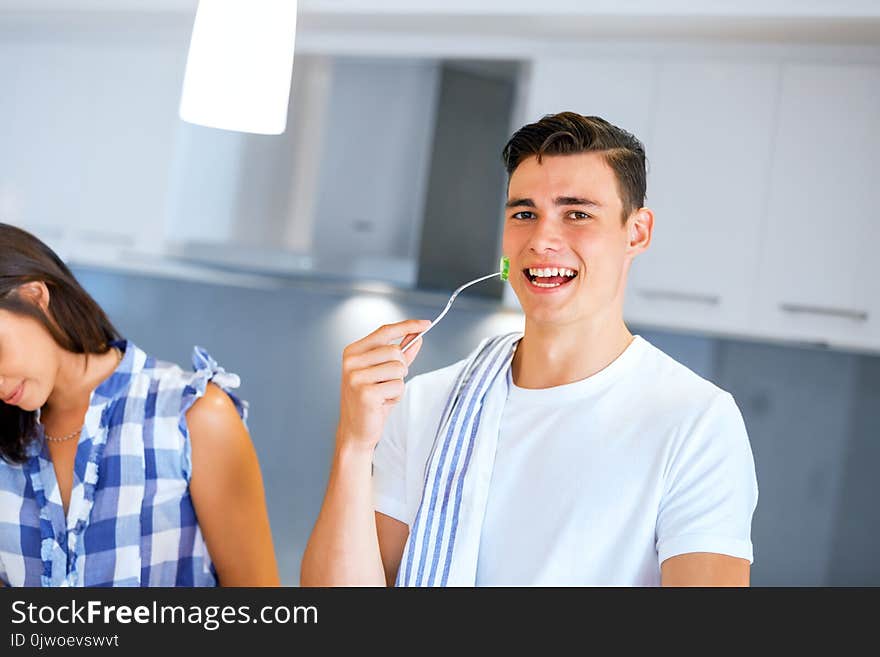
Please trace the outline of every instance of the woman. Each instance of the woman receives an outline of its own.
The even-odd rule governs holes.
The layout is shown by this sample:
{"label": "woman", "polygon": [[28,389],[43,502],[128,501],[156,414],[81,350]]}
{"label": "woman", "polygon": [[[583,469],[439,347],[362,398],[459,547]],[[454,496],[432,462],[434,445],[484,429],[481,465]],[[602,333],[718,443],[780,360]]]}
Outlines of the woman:
{"label": "woman", "polygon": [[0,223],[0,583],[15,586],[232,586],[279,585],[259,466],[245,424],[247,406],[228,390],[238,386],[238,376],[227,373],[201,349],[194,350],[194,373],[155,359],[120,337],[108,319],[55,253],[33,236],[17,228]]}

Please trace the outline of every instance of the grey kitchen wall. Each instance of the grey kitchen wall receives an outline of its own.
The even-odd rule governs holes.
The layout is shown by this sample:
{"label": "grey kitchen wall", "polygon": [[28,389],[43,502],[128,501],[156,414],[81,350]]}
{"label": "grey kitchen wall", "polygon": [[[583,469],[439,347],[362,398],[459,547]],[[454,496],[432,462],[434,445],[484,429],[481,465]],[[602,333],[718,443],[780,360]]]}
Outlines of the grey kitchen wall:
{"label": "grey kitchen wall", "polygon": [[[210,284],[79,267],[74,271],[126,336],[150,353],[188,367],[192,345],[203,345],[228,370],[242,375],[241,395],[251,403],[249,427],[261,461],[282,580],[286,585],[297,585],[300,559],[324,494],[337,414],[340,355],[344,346],[381,324],[409,317],[433,318],[446,302],[441,296],[371,294],[305,282],[266,289]],[[880,585],[880,526],[875,504],[880,488],[876,472],[880,459],[880,357],[643,330],[631,328],[695,371],[732,392],[742,410],[751,439],[760,490],[753,526],[754,557],[752,585]],[[520,328],[518,316],[497,312],[497,305],[463,296],[426,341],[411,375],[443,366],[463,357],[487,334]]]}
{"label": "grey kitchen wall", "polygon": [[[494,270],[498,262],[501,223],[497,219],[501,210],[506,182],[499,155],[508,139],[511,107],[515,93],[515,81],[510,77],[460,69],[448,63],[441,68],[439,97],[418,258],[418,289],[454,289],[462,282],[474,279]],[[473,294],[489,297],[501,298],[501,281],[494,280],[473,289]]]}

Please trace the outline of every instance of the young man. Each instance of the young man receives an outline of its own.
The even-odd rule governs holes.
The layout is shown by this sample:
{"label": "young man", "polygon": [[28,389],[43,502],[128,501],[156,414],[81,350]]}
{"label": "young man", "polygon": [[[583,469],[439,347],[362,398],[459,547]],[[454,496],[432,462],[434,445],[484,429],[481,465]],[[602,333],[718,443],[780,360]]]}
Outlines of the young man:
{"label": "young man", "polygon": [[326,497],[302,563],[302,585],[748,585],[752,550],[749,527],[758,496],[753,459],[743,420],[733,398],[628,330],[621,315],[627,276],[632,260],[650,246],[654,216],[644,205],[646,180],[644,148],[635,137],[601,119],[567,112],[547,117],[514,133],[503,153],[509,177],[503,252],[510,258],[510,281],[526,315],[525,334],[487,339],[468,359],[412,379],[404,392],[404,379],[420,345],[402,353],[395,340],[409,341],[429,323],[415,320],[386,325],[344,351],[341,409],[335,455]]}

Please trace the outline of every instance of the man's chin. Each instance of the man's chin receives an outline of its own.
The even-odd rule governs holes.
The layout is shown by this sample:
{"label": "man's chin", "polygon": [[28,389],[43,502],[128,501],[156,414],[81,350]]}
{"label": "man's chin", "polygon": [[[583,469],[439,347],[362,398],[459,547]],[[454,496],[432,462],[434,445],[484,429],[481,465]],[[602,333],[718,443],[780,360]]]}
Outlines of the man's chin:
{"label": "man's chin", "polygon": [[530,307],[524,307],[524,312],[527,322],[539,324],[562,325],[570,322],[570,312],[565,304],[531,304]]}
{"label": "man's chin", "polygon": [[532,294],[527,291],[523,291],[517,294],[520,305],[528,315],[530,313],[551,312],[556,313],[570,306],[573,300],[572,295],[554,294]]}

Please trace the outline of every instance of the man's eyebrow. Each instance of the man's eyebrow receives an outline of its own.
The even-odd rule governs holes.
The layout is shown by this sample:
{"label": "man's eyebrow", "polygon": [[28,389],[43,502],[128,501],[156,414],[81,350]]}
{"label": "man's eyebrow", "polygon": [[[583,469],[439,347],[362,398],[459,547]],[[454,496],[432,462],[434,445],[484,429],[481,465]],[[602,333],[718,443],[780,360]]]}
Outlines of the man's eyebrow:
{"label": "man's eyebrow", "polygon": [[[556,206],[582,206],[603,207],[600,203],[590,199],[578,197],[572,197],[564,196],[553,199]],[[535,202],[529,198],[515,198],[506,202],[506,208],[521,207],[536,207]]]}
{"label": "man's eyebrow", "polygon": [[578,205],[587,206],[601,207],[601,204],[595,201],[589,199],[577,197],[557,197],[554,201],[555,205],[560,206]]}

